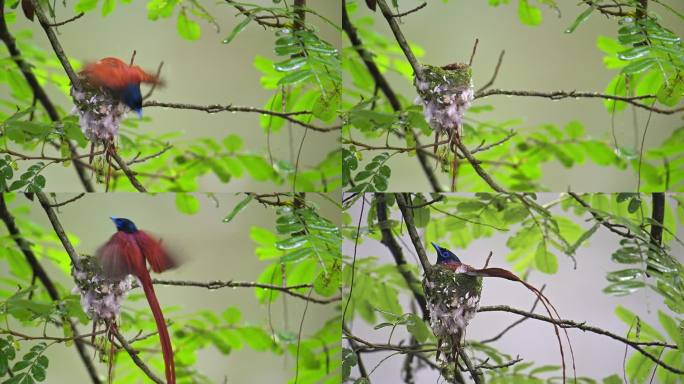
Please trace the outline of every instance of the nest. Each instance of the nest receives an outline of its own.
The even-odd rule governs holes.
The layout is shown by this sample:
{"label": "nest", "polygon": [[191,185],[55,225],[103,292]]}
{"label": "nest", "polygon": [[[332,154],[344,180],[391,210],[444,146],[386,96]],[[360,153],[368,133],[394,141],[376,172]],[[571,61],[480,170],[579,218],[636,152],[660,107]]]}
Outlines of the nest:
{"label": "nest", "polygon": [[427,271],[423,284],[430,315],[430,325],[434,334],[441,342],[446,341],[452,350],[458,347],[468,324],[478,311],[482,287],[482,277],[471,276],[463,273],[458,273],[438,265]]}
{"label": "nest", "polygon": [[422,103],[425,118],[431,128],[439,133],[450,133],[454,131],[460,136],[460,131],[465,113],[474,99],[474,91],[472,81],[472,68],[466,64],[459,63],[441,67],[423,65],[423,80],[415,79],[415,85],[419,95],[417,102]]}
{"label": "nest", "polygon": [[80,260],[78,267],[72,267],[72,272],[76,285],[72,292],[81,294],[81,304],[84,311],[92,320],[115,320],[120,313],[121,305],[127,294],[132,288],[133,279],[130,275],[120,280],[114,280],[106,279],[101,275],[101,271],[98,261],[93,257],[85,257]]}
{"label": "nest", "polygon": [[79,121],[82,131],[89,141],[96,144],[110,144],[118,134],[119,126],[129,108],[110,92],[104,89],[90,86],[85,82],[82,82],[82,86],[78,89],[71,87],[71,94],[75,103],[75,109],[71,112],[79,115]]}

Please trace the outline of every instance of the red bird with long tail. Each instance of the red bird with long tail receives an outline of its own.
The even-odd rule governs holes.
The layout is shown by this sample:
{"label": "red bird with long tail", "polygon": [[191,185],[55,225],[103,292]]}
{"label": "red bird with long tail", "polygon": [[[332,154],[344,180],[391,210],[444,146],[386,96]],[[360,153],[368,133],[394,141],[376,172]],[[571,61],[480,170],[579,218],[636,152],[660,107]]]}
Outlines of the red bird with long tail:
{"label": "red bird with long tail", "polygon": [[162,247],[161,243],[144,231],[138,230],[133,222],[124,218],[112,218],[118,231],[97,251],[97,257],[101,266],[104,276],[111,279],[123,279],[129,274],[134,276],[139,280],[149,304],[158,329],[165,366],[166,379],[168,384],[175,384],[176,380],[172,346],[166,324],[154,290],[152,280],[146,266],[148,262],[153,272],[159,273],[177,266],[175,262],[166,250]]}

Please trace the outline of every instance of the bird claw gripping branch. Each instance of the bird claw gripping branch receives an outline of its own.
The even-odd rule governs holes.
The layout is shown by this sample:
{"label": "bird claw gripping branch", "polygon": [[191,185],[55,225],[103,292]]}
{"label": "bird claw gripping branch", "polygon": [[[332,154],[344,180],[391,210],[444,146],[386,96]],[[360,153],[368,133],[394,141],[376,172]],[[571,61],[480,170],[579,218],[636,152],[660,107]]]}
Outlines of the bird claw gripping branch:
{"label": "bird claw gripping branch", "polygon": [[472,80],[472,69],[470,65],[462,63],[456,63],[441,67],[426,65],[422,66],[422,79],[414,77],[414,83],[418,93],[417,103],[422,104],[425,118],[429,125],[435,132],[434,151],[437,155],[437,146],[441,135],[445,134],[449,139],[449,149],[438,154],[438,162],[448,163],[449,152],[453,153],[453,159],[451,167],[452,179],[452,191],[455,187],[455,180],[457,168],[457,158],[456,143],[460,142],[462,134],[462,126],[465,113],[474,99],[474,90]]}
{"label": "bird claw gripping branch", "polygon": [[[453,362],[456,370],[459,349],[468,324],[474,317],[478,311],[483,281],[483,277],[493,277],[505,279],[521,283],[536,295],[545,308],[549,316],[553,321],[554,329],[558,342],[562,361],[563,383],[566,382],[564,351],[559,331],[560,317],[555,308],[542,292],[530,284],[524,281],[511,272],[501,268],[486,268],[478,269],[462,263],[458,257],[449,250],[432,243],[438,254],[437,263],[426,270],[423,282],[424,289],[430,315],[430,325],[438,341],[437,361],[442,349],[442,344],[446,341],[450,352],[445,355],[445,361],[444,372],[450,372],[449,362]],[[563,328],[570,349],[574,373],[575,370],[574,355],[567,331]]]}

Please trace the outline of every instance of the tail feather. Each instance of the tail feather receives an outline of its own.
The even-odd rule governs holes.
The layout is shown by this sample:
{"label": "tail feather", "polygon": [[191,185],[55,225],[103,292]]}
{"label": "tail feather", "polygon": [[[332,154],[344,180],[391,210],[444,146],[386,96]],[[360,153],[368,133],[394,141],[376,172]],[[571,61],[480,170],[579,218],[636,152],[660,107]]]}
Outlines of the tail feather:
{"label": "tail feather", "polygon": [[[561,319],[556,309],[544,294],[535,287],[521,279],[510,271],[500,268],[485,268],[483,269],[477,269],[472,272],[478,275],[489,277],[496,277],[518,282],[522,284],[527,288],[535,293],[542,303],[550,317],[553,321],[554,329],[559,345],[562,362],[563,376],[563,383],[566,383],[566,376],[565,372],[566,368],[565,361],[564,352],[559,332],[559,324]],[[576,383],[576,370],[574,358],[574,353],[567,330],[561,327],[564,333],[570,349],[574,379]]]}
{"label": "tail feather", "polygon": [[138,276],[151,309],[156,323],[159,334],[165,366],[165,372],[167,384],[175,384],[176,380],[175,373],[175,367],[172,348],[169,334],[160,306],[153,288],[152,281],[149,275],[146,273],[141,276]]}

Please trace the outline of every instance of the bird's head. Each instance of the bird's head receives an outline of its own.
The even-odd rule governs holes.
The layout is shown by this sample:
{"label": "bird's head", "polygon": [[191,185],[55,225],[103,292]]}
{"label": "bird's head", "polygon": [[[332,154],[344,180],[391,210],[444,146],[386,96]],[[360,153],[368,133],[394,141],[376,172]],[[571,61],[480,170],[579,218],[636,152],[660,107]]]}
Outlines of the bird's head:
{"label": "bird's head", "polygon": [[121,231],[127,233],[134,233],[138,231],[136,226],[135,225],[131,220],[124,218],[110,217],[111,219],[114,223],[118,231]]}
{"label": "bird's head", "polygon": [[460,259],[452,252],[445,248],[438,246],[435,242],[431,243],[437,252],[437,264],[448,264],[461,263]]}
{"label": "bird's head", "polygon": [[139,83],[129,83],[121,92],[121,100],[130,108],[137,113],[140,118],[142,118],[142,96]]}

